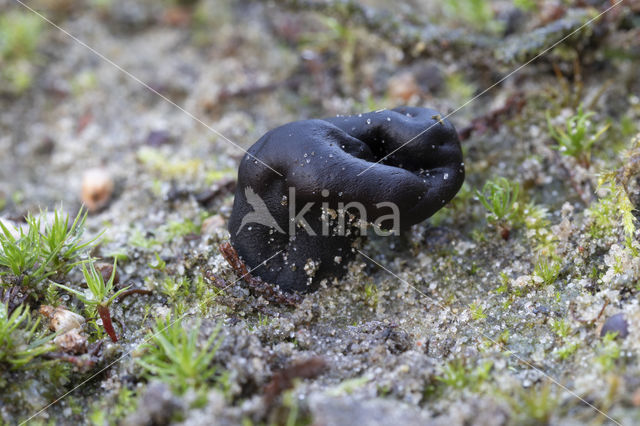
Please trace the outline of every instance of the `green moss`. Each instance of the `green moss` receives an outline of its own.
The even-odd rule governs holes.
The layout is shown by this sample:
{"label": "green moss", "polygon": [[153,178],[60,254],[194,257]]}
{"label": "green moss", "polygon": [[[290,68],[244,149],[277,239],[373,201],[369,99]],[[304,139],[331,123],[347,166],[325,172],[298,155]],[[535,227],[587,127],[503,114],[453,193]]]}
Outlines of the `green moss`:
{"label": "green moss", "polygon": [[100,235],[91,239],[83,239],[85,221],[87,212],[81,209],[72,224],[69,226],[69,216],[64,216],[56,209],[52,223],[42,224],[46,217],[46,212],[41,213],[38,217],[30,215],[26,218],[27,226],[16,228],[0,223],[0,276],[7,276],[6,281],[21,285],[34,287],[45,279],[54,276],[62,277],[68,273],[75,267],[85,262],[89,252],[95,245]]}
{"label": "green moss", "polygon": [[35,53],[40,37],[40,33],[42,26],[42,19],[29,12],[25,12],[12,10],[0,17],[0,55],[3,60],[14,60],[31,58]]}
{"label": "green moss", "polygon": [[19,94],[30,87],[33,77],[34,68],[32,64],[38,44],[41,38],[42,20],[30,12],[11,10],[0,16],[0,81],[5,80],[6,88],[10,92]]}
{"label": "green moss", "polygon": [[561,269],[562,265],[558,259],[552,258],[540,257],[537,262],[534,268],[534,275],[540,279],[544,285],[549,285],[554,284],[558,277]]}
{"label": "green moss", "polygon": [[629,237],[633,237],[636,229],[633,213],[634,208],[623,188],[614,181],[606,178],[611,175],[605,175],[601,180],[599,188],[607,194],[600,198],[585,211],[586,216],[591,217],[591,222],[588,231],[590,236],[595,239],[599,239],[609,235],[613,235],[621,224],[625,234]]}
{"label": "green moss", "polygon": [[134,228],[131,232],[128,241],[129,245],[140,248],[145,250],[149,250],[160,247],[160,242],[155,238],[150,236],[146,236],[140,228]]}
{"label": "green moss", "polygon": [[543,424],[549,424],[551,417],[559,402],[556,396],[552,394],[550,385],[547,383],[539,386],[534,386],[528,389],[520,389],[514,397],[507,395],[502,395],[510,404],[517,417],[518,424],[534,425]]}
{"label": "green moss", "polygon": [[299,402],[293,390],[289,390],[284,392],[282,396],[282,406],[287,411],[286,418],[283,424],[286,426],[306,426],[312,424],[312,418],[305,412],[303,412],[300,408]]}
{"label": "green moss", "polygon": [[597,353],[595,360],[605,372],[611,370],[615,365],[616,361],[620,356],[620,347],[616,341],[617,333],[607,333],[603,338],[601,343],[597,349]]}
{"label": "green moss", "polygon": [[375,283],[371,282],[364,285],[364,294],[365,302],[369,307],[375,308],[378,304],[378,290]]}
{"label": "green moss", "polygon": [[[524,205],[520,199],[520,183],[502,177],[498,177],[486,182],[481,191],[476,191],[477,198],[485,208],[487,222],[496,228],[503,236],[508,235],[510,230],[522,227],[526,223],[526,219],[533,214],[541,214],[543,211],[534,212],[534,205],[530,204]],[[530,226],[535,226],[542,227],[542,223],[538,221],[533,216]]]}
{"label": "green moss", "polygon": [[552,329],[559,337],[564,339],[564,338],[568,337],[571,330],[571,328],[569,324],[563,319],[556,319],[552,321],[551,325]]}
{"label": "green moss", "polygon": [[498,338],[498,343],[502,344],[503,345],[507,345],[509,341],[510,337],[510,333],[508,329],[505,329],[500,335]]}
{"label": "green moss", "polygon": [[89,270],[82,264],[82,270],[84,281],[87,286],[88,291],[81,288],[75,288],[56,283],[54,285],[70,293],[85,305],[85,310],[89,318],[96,317],[98,314],[102,321],[102,327],[101,327],[94,321],[90,322],[98,333],[98,337],[102,338],[102,328],[111,338],[114,342],[117,340],[112,324],[110,311],[110,307],[115,300],[122,294],[130,288],[130,286],[123,287],[116,291],[114,287],[114,282],[117,270],[117,261],[114,261],[113,268],[110,276],[106,282],[101,272],[97,271],[92,260],[89,264]]}
{"label": "green moss", "polygon": [[222,340],[218,338],[220,326],[216,327],[203,345],[198,345],[199,325],[192,327],[188,331],[183,327],[181,318],[174,320],[168,317],[164,320],[158,319],[151,335],[152,343],[146,345],[144,355],[136,361],[143,369],[148,377],[155,377],[169,385],[175,391],[180,394],[190,389],[197,389],[216,381],[216,367],[211,363]]}
{"label": "green moss", "polygon": [[464,360],[458,359],[446,364],[443,369],[442,374],[435,379],[455,389],[459,389],[468,388],[475,389],[489,378],[489,374],[493,364],[491,361],[485,361],[475,367],[469,366]]}
{"label": "green moss", "polygon": [[201,169],[203,164],[200,159],[191,159],[183,160],[174,158],[170,158],[159,149],[147,147],[142,147],[137,154],[138,161],[140,161],[146,169],[164,179],[171,179],[192,176]]}
{"label": "green moss", "polygon": [[166,295],[171,302],[176,302],[180,298],[185,296],[188,294],[189,286],[189,281],[186,277],[174,278],[170,276],[166,276],[164,279],[160,280],[158,287],[161,293]]}
{"label": "green moss", "polygon": [[135,411],[138,405],[138,395],[135,391],[125,387],[119,389],[115,402],[111,401],[107,404],[108,399],[104,398],[97,402],[90,408],[88,417],[91,423],[96,426],[111,425],[115,425],[120,424],[127,415]]}
{"label": "green moss", "polygon": [[98,87],[98,81],[96,73],[93,71],[82,71],[76,74],[71,82],[71,86],[74,96],[79,96]]}
{"label": "green moss", "polygon": [[200,234],[201,226],[189,219],[184,219],[186,220],[180,221],[173,220],[168,222],[165,226],[161,227],[161,230],[167,233],[169,242],[173,241],[174,239],[188,235],[196,235]]}
{"label": "green moss", "polygon": [[6,303],[0,303],[0,365],[4,364],[10,368],[23,368],[27,366],[37,357],[53,350],[56,347],[50,343],[53,338],[53,334],[47,334],[39,332],[39,319],[33,320],[30,313],[29,308],[24,305],[20,305],[10,312]]}
{"label": "green moss", "polygon": [[530,202],[525,204],[522,212],[522,216],[526,229],[528,230],[527,237],[532,245],[540,256],[553,257],[556,251],[557,236],[550,230],[550,223],[547,218],[548,212],[545,207]]}
{"label": "green moss", "polygon": [[448,92],[450,96],[463,102],[466,101],[472,97],[476,89],[472,84],[468,83],[463,74],[453,72],[455,73],[448,73],[445,78],[446,87]]}
{"label": "green moss", "polygon": [[555,351],[556,354],[561,361],[567,360],[569,358],[576,352],[579,347],[579,343],[568,343],[570,344],[566,344]]}
{"label": "green moss", "polygon": [[452,0],[443,3],[446,15],[451,19],[457,21],[461,21],[472,26],[478,31],[492,33],[499,33],[503,30],[504,24],[495,18],[491,2],[486,0]]}
{"label": "green moss", "polygon": [[518,8],[524,11],[531,11],[535,10],[538,4],[535,0],[513,0],[513,5]]}
{"label": "green moss", "polygon": [[117,270],[117,261],[114,261],[112,273],[107,281],[105,282],[103,275],[97,271],[93,262],[89,262],[89,270],[84,264],[82,267],[83,277],[89,291],[88,293],[83,289],[76,289],[62,284],[54,283],[54,285],[70,293],[85,304],[88,313],[93,317],[96,307],[103,306],[107,307],[111,305],[115,299],[130,287],[125,287],[115,291],[114,284],[115,275]]}
{"label": "green moss", "polygon": [[205,176],[204,180],[207,185],[211,185],[226,178],[235,178],[237,171],[236,169],[226,168],[224,169],[217,169],[208,171]]}
{"label": "green moss", "polygon": [[470,304],[469,306],[471,313],[472,319],[476,321],[486,319],[487,316],[485,312],[483,307],[479,305],[474,302],[474,303]]}
{"label": "green moss", "polygon": [[166,262],[161,258],[160,257],[158,253],[154,253],[156,260],[155,259],[156,264],[149,263],[148,266],[153,269],[157,270],[161,272],[164,272],[166,268]]}
{"label": "green moss", "polygon": [[593,129],[593,124],[591,119],[594,114],[593,112],[585,112],[581,105],[575,114],[568,119],[565,125],[565,129],[553,126],[551,119],[550,112],[547,110],[547,119],[548,129],[551,137],[559,144],[555,147],[561,154],[574,157],[585,166],[590,165],[591,147],[609,127],[609,125],[602,126],[599,130]]}

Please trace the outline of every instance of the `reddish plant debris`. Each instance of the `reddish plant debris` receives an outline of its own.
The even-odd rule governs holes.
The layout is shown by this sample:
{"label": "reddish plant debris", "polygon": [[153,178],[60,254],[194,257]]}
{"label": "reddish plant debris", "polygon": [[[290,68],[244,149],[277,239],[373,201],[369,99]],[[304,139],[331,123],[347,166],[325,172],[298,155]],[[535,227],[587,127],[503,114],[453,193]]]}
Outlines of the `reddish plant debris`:
{"label": "reddish plant debris", "polygon": [[223,243],[219,247],[222,255],[234,270],[236,274],[248,284],[250,290],[256,294],[263,297],[267,300],[274,303],[295,307],[302,301],[302,297],[296,293],[285,293],[275,286],[264,281],[258,277],[252,276],[244,263],[239,257],[236,251],[228,241]]}
{"label": "reddish plant debris", "polygon": [[86,353],[79,355],[70,354],[62,351],[50,352],[43,355],[44,358],[60,360],[73,364],[78,371],[85,373],[93,369],[96,365],[102,361],[102,340],[88,345]]}
{"label": "reddish plant debris", "polygon": [[123,299],[131,295],[136,294],[144,295],[148,295],[152,294],[152,291],[147,289],[143,289],[133,288],[135,289],[130,289],[123,292],[119,295],[117,299],[120,303]]}
{"label": "reddish plant debris", "polygon": [[274,373],[271,380],[264,388],[264,403],[269,408],[277,398],[285,391],[292,388],[295,379],[311,379],[317,377],[326,367],[326,363],[324,359],[320,357],[315,357],[302,361],[296,362]]}
{"label": "reddish plant debris", "polygon": [[117,337],[112,322],[109,307],[104,305],[99,304],[97,307],[98,314],[102,320],[104,329],[114,343],[117,342]]}
{"label": "reddish plant debris", "polygon": [[66,353],[73,354],[83,354],[87,352],[88,336],[83,332],[81,328],[75,328],[64,333],[58,336],[53,340],[55,345],[61,350]]}
{"label": "reddish plant debris", "polygon": [[489,129],[497,131],[505,120],[510,118],[517,114],[522,110],[526,103],[526,100],[521,93],[515,93],[508,98],[503,106],[492,111],[482,116],[474,118],[469,125],[463,128],[459,133],[460,140],[463,141],[469,138],[473,132],[477,132],[481,134],[485,133]]}
{"label": "reddish plant debris", "polygon": [[193,16],[192,10],[188,8],[180,6],[172,6],[174,7],[169,7],[165,10],[161,20],[163,24],[174,27],[185,27],[189,26],[192,20]]}
{"label": "reddish plant debris", "polygon": [[210,270],[206,270],[205,273],[205,277],[218,289],[222,290],[227,287],[230,285],[222,278],[216,274],[215,274]]}
{"label": "reddish plant debris", "polygon": [[76,134],[78,135],[82,133],[88,125],[92,122],[94,118],[92,113],[91,111],[87,111],[79,117],[76,128]]}
{"label": "reddish plant debris", "polygon": [[569,312],[571,316],[574,320],[583,324],[592,325],[596,323],[600,319],[603,314],[606,307],[607,307],[610,301],[606,300],[605,301],[597,316],[591,320],[587,320],[580,318],[576,315],[576,305],[572,300],[569,304]]}

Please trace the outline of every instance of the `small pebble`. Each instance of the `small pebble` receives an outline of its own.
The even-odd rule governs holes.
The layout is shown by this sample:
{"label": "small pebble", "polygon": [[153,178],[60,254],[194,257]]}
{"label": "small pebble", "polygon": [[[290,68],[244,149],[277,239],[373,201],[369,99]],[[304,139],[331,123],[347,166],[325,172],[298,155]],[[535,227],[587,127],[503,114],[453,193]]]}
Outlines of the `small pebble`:
{"label": "small pebble", "polygon": [[158,147],[172,142],[172,138],[168,131],[164,130],[153,130],[148,133],[146,144],[153,147]]}
{"label": "small pebble", "polygon": [[39,309],[40,314],[50,319],[50,322],[49,326],[52,331],[63,333],[78,328],[82,328],[86,320],[84,317],[69,310],[62,306],[54,307],[47,305],[42,305]]}
{"label": "small pebble", "polygon": [[[101,274],[103,278],[106,284],[110,278],[113,271],[113,264],[108,263],[104,262],[100,262],[95,265],[97,271]],[[119,278],[119,274],[116,268],[113,284],[115,285],[120,282]]]}
{"label": "small pebble", "polygon": [[87,352],[88,342],[88,337],[81,329],[77,328],[68,331],[55,337],[53,341],[57,348],[63,352],[77,354],[82,354]]}
{"label": "small pebble", "polygon": [[619,337],[624,339],[628,334],[628,325],[623,313],[619,313],[607,318],[600,332],[600,336],[603,337],[608,333],[613,333],[617,332]]}
{"label": "small pebble", "polygon": [[84,171],[82,181],[82,185],[81,200],[90,212],[95,212],[105,207],[109,202],[113,193],[114,185],[113,179],[108,171],[103,168],[95,168]]}
{"label": "small pebble", "polygon": [[225,229],[225,220],[221,215],[217,214],[210,217],[206,218],[203,222],[201,226],[201,231],[203,235],[211,235],[216,233],[217,231]]}
{"label": "small pebble", "polygon": [[398,102],[406,103],[414,97],[420,95],[420,88],[413,74],[409,72],[404,72],[390,78],[387,83],[388,93],[390,98]]}

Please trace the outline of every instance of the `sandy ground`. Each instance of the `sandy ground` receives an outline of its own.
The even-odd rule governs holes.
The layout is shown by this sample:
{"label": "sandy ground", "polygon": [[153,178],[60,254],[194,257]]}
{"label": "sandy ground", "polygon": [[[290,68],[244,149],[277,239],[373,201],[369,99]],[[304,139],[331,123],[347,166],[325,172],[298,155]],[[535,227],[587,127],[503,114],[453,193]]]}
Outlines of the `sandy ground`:
{"label": "sandy ground", "polygon": [[[492,22],[469,22],[431,2],[407,2],[391,12],[408,26],[433,21],[447,30],[439,40],[462,28],[475,43],[488,33],[493,43],[484,48],[454,41],[437,46],[437,56],[416,37],[413,58],[405,42],[346,20],[277,4],[222,1],[176,2],[43,0],[32,5],[92,50],[43,21],[35,51],[21,70],[32,77],[27,89],[17,91],[3,74],[0,114],[0,218],[18,223],[26,213],[59,207],[73,215],[81,205],[83,175],[96,167],[115,185],[105,207],[90,214],[87,224],[90,233],[106,232],[92,255],[108,259],[118,253],[120,282],[153,291],[150,295],[133,295],[112,307],[120,339],[114,344],[105,337],[96,364],[84,370],[62,360],[48,368],[1,370],[0,421],[10,424],[19,423],[67,392],[74,390],[32,421],[59,424],[368,424],[637,424],[640,420],[640,367],[639,246],[636,233],[626,231],[615,205],[597,222],[609,193],[596,190],[599,176],[633,162],[634,137],[640,126],[639,38],[640,9],[634,1],[574,37],[450,118],[459,131],[473,125],[463,143],[468,180],[456,199],[434,217],[397,239],[373,238],[361,250],[374,261],[359,256],[344,279],[305,297],[297,307],[278,306],[249,291],[223,258],[217,246],[229,239],[226,226],[233,202],[233,183],[242,152],[208,127],[245,149],[272,127],[295,120],[361,112],[407,104],[452,111],[525,61],[538,38],[526,35],[559,19],[602,10],[579,6],[570,11],[549,1],[533,12],[515,12],[510,2],[491,2]],[[198,325],[201,346],[219,325],[220,346],[211,361],[217,372],[204,388],[181,391],[149,375],[137,364],[156,318],[183,316],[186,330]],[[554,150],[545,112],[554,125],[563,125],[581,103],[593,111],[594,129],[611,124],[585,163]],[[491,224],[476,194],[486,181],[502,175],[521,185],[521,217],[500,228]],[[623,312],[629,333],[625,338],[603,340],[599,333],[606,319]],[[540,259],[547,259],[559,269],[550,283],[540,278]],[[0,3],[3,16],[32,13],[15,2]],[[507,39],[490,27],[497,22],[522,28]],[[512,61],[497,61],[508,41],[520,55]],[[567,34],[566,26],[547,28],[553,41]],[[82,304],[66,296],[59,301],[82,314]],[[82,281],[76,269],[68,277],[68,285]],[[173,293],[165,283],[187,283]],[[273,393],[278,379],[289,385]],[[388,5],[370,2],[380,12]]]}

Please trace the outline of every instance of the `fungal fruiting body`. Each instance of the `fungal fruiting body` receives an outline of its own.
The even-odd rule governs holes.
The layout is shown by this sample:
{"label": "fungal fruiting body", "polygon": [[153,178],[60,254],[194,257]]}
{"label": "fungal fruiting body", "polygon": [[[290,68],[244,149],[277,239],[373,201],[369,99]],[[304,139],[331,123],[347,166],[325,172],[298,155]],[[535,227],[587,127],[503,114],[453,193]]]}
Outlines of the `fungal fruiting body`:
{"label": "fungal fruiting body", "polygon": [[373,233],[399,233],[431,216],[455,196],[464,181],[464,165],[458,137],[453,125],[432,109],[412,107],[400,107],[392,110],[384,110],[362,114],[292,122],[269,131],[250,148],[240,164],[233,210],[229,223],[231,243],[253,274],[286,291],[306,292],[316,290],[322,281],[342,277],[356,252],[355,248],[364,236]]}

